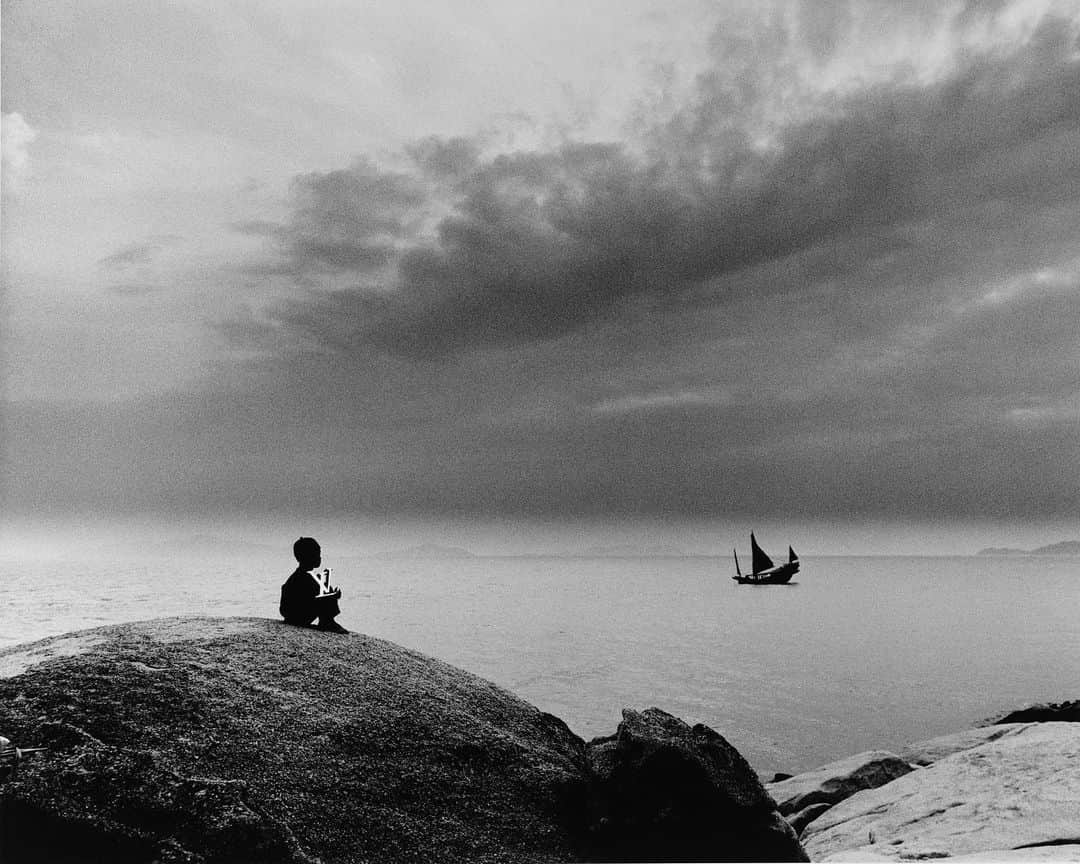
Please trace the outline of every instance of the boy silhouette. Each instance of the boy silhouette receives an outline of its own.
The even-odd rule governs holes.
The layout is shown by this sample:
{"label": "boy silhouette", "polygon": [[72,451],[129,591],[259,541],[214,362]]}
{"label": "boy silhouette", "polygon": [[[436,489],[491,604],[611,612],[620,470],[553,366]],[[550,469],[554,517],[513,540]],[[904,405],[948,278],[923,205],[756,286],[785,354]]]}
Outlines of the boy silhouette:
{"label": "boy silhouette", "polygon": [[293,545],[294,555],[299,565],[282,586],[279,610],[286,623],[298,626],[309,626],[318,618],[318,629],[336,633],[349,633],[333,619],[340,613],[338,601],[342,593],[340,588],[333,588],[329,582],[329,569],[320,574],[315,572],[321,563],[321,549],[317,541],[309,537],[300,537]]}

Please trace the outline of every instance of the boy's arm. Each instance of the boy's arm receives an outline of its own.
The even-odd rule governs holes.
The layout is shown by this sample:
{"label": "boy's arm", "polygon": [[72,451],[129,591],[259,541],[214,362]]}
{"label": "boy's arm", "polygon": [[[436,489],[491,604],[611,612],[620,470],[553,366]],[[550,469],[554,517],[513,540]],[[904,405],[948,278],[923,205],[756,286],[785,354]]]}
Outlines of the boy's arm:
{"label": "boy's arm", "polygon": [[319,591],[313,580],[309,578],[307,573],[301,571],[301,578],[295,574],[286,581],[282,588],[282,594],[279,610],[283,617],[303,617],[309,614],[314,614],[314,601]]}

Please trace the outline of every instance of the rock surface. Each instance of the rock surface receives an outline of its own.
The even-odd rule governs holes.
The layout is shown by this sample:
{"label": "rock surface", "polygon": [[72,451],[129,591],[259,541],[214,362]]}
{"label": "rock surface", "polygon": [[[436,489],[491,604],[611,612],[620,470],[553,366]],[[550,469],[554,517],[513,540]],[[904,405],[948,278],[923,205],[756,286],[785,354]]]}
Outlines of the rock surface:
{"label": "rock surface", "polygon": [[785,817],[797,835],[801,836],[807,825],[811,823],[826,811],[830,809],[833,805],[828,803],[817,803],[809,805],[795,813]]}
{"label": "rock surface", "polygon": [[834,805],[861,790],[877,788],[910,772],[912,768],[907,762],[891,752],[873,749],[826,765],[813,771],[804,773],[776,783],[767,784],[767,791],[777,802],[779,811],[785,816],[798,813],[813,805],[820,804]]}
{"label": "rock surface", "polygon": [[627,709],[615,735],[590,741],[586,752],[595,778],[591,802],[597,857],[622,860],[736,861],[807,861],[792,828],[783,819],[748,763],[722,736],[704,725],[691,726],[656,708],[638,712]]}
{"label": "rock surface", "polygon": [[1019,849],[1011,849],[991,850],[968,855],[955,856],[949,861],[968,862],[1035,862],[1039,861],[1056,862],[1080,862],[1080,844],[1063,844],[1057,845],[1032,847]]}
{"label": "rock surface", "polygon": [[10,649],[0,654],[0,665],[16,677],[0,678],[0,729],[21,746],[47,745],[49,752],[25,761],[16,779],[0,785],[5,861],[29,860],[345,862],[400,860],[545,861],[572,860],[588,776],[583,742],[560,721],[474,675],[384,641],[359,635],[339,636],[268,620],[235,619],[173,619],[110,627]]}
{"label": "rock surface", "polygon": [[1018,849],[1021,855],[1034,855],[1030,848],[1053,847],[1055,855],[1080,840],[1080,727],[1076,723],[1037,723],[982,744],[958,751],[877,789],[862,791],[837,805],[808,825],[802,839],[811,860],[896,860],[999,853]]}
{"label": "rock surface", "polygon": [[625,713],[617,735],[588,747],[560,721],[483,679],[392,643],[356,634],[340,636],[263,619],[186,617],[99,628],[0,651],[0,730],[21,747],[47,746],[47,752],[25,760],[16,778],[0,784],[0,858],[7,864],[26,862],[290,862],[294,864],[383,861],[547,862],[588,859],[806,860],[800,845],[744,759],[713,730],[687,725],[657,709]]}
{"label": "rock surface", "polygon": [[911,764],[924,767],[953,754],[1014,734],[1027,728],[1029,724],[1018,723],[979,727],[941,736],[909,745],[900,751],[900,757]]}
{"label": "rock surface", "polygon": [[[1006,849],[983,851],[976,853],[949,857],[945,860],[951,864],[957,862],[1017,862],[1080,862],[1080,845],[1066,844],[1018,849]],[[883,862],[894,861],[894,858],[858,850],[853,852],[838,853],[828,858],[829,862],[854,862],[854,864],[869,864],[869,862]]]}

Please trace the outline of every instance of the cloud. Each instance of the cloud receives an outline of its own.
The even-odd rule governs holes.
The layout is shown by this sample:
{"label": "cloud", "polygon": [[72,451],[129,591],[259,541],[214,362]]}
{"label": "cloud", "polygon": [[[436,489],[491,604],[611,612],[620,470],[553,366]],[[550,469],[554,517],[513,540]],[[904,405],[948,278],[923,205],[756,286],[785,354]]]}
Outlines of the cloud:
{"label": "cloud", "polygon": [[135,283],[125,283],[123,284],[115,284],[107,286],[106,290],[113,294],[125,297],[140,297],[155,293],[159,289],[153,286]]}
{"label": "cloud", "polygon": [[[372,461],[340,489],[341,500],[453,512],[713,514],[723,512],[937,514],[995,517],[1061,513],[1079,500],[1080,443],[1065,419],[1078,396],[1075,234],[1080,226],[1080,77],[1076,21],[1048,16],[1004,43],[975,38],[1001,17],[997,9],[962,10],[951,31],[959,46],[931,77],[903,68],[858,87],[821,90],[798,76],[840,56],[851,22],[841,7],[794,53],[787,25],[767,22],[760,39],[717,40],[717,66],[700,77],[693,97],[633,141],[564,143],[552,149],[489,153],[482,139],[424,139],[384,169],[371,162],[296,178],[292,217],[274,226],[275,266],[308,289],[235,327],[239,339],[289,367],[291,380],[305,380],[310,368],[330,361],[345,417]],[[328,291],[313,276],[330,273],[340,280]],[[805,48],[815,55],[810,67],[792,61]]]}
{"label": "cloud", "polygon": [[3,113],[0,123],[2,163],[4,189],[17,192],[31,170],[29,147],[38,136],[38,131],[34,128],[17,112]]}
{"label": "cloud", "polygon": [[[426,137],[395,153],[293,178],[284,216],[233,221],[262,251],[243,274],[273,298],[222,316],[217,333],[235,353],[203,386],[114,406],[14,406],[13,486],[31,504],[61,493],[85,506],[320,510],[380,513],[709,516],[720,514],[1033,518],[1074,512],[1080,501],[1080,447],[1076,427],[1080,318],[1080,79],[1076,21],[1048,16],[990,39],[1016,9],[973,3],[941,15],[934,4],[807,4],[801,14],[769,14],[757,30],[720,31],[713,43],[714,60],[686,99],[667,99],[623,141],[561,140],[557,145],[501,151],[485,136]],[[878,13],[907,34],[934,33],[932,63],[879,62],[860,37]],[[111,254],[102,265],[123,271],[151,260],[160,241],[150,238]],[[63,445],[64,428],[91,428],[74,449]]]}
{"label": "cloud", "polygon": [[[1036,518],[1072,512],[1080,501],[1080,454],[1075,431],[1080,325],[1080,269],[1011,279],[1008,298],[954,304],[952,295],[927,308],[922,296],[880,329],[809,320],[803,303],[778,296],[723,328],[651,348],[608,328],[555,339],[425,361],[375,352],[327,354],[323,344],[255,356],[232,376],[200,389],[111,405],[11,406],[10,486],[26,502],[46,502],[60,491],[78,506],[144,508],[456,515],[703,517],[733,513],[811,518],[830,516]],[[263,348],[286,333],[252,313],[243,345]],[[857,314],[853,308],[837,306],[837,318]],[[72,443],[68,429],[88,430]]]}
{"label": "cloud", "polygon": [[[567,143],[553,150],[483,156],[480,141],[427,139],[406,151],[407,163],[391,172],[364,160],[345,170],[304,175],[294,180],[292,220],[273,230],[282,254],[276,268],[301,280],[325,272],[346,276],[351,287],[298,299],[273,313],[280,323],[316,339],[322,327],[329,342],[416,357],[435,357],[560,337],[622,316],[627,306],[645,298],[675,309],[700,300],[702,290],[711,288],[713,306],[738,299],[750,272],[829,249],[838,256],[887,256],[909,245],[911,232],[970,220],[1024,220],[1029,213],[1075,201],[1080,185],[1080,74],[1073,23],[1049,18],[1014,51],[968,55],[948,77],[926,86],[905,79],[818,104],[816,113],[769,126],[767,140],[755,143],[763,94],[751,84],[733,94],[730,75],[703,75],[693,103],[653,134],[648,153],[625,144]],[[793,264],[767,291],[804,291],[808,275]]]}
{"label": "cloud", "polygon": [[825,59],[833,53],[845,30],[851,26],[852,14],[849,0],[821,0],[815,3],[803,3],[797,7],[801,32],[808,48],[820,59]]}
{"label": "cloud", "polygon": [[184,238],[174,234],[160,234],[123,246],[113,253],[99,260],[99,265],[108,269],[119,270],[124,270],[133,266],[149,264],[162,250],[180,242]]}

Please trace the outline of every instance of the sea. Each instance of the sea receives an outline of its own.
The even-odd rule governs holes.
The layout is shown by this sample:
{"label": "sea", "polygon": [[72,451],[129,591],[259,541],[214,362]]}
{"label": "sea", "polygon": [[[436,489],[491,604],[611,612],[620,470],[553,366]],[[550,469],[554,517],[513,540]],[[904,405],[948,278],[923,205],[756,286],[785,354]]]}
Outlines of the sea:
{"label": "sea", "polygon": [[[730,741],[760,773],[799,772],[870,748],[891,749],[963,728],[1028,703],[1080,698],[1080,557],[806,557],[792,585],[739,587],[731,579],[731,560],[712,557],[532,557],[352,558],[324,561],[343,590],[341,623],[352,630],[394,641],[486,677],[561,719],[585,739],[614,733],[624,708],[659,707],[691,723],[706,723]],[[0,565],[0,648],[78,629],[163,616],[197,615],[277,617],[279,587],[293,566],[279,557],[231,563],[171,555],[141,560],[6,562]]]}

